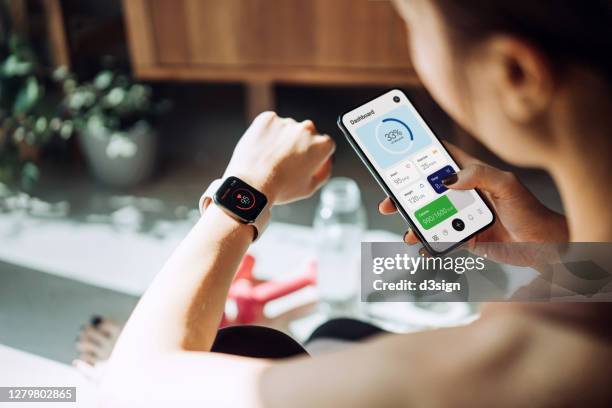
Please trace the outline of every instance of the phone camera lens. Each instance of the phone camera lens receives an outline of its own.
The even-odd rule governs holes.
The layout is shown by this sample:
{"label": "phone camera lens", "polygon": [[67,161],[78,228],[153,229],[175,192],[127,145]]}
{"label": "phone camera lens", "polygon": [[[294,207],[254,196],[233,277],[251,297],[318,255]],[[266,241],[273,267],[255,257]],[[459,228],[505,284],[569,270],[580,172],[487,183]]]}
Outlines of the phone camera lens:
{"label": "phone camera lens", "polygon": [[393,100],[395,103],[399,103],[400,102],[400,98],[399,96],[395,96],[394,95]]}

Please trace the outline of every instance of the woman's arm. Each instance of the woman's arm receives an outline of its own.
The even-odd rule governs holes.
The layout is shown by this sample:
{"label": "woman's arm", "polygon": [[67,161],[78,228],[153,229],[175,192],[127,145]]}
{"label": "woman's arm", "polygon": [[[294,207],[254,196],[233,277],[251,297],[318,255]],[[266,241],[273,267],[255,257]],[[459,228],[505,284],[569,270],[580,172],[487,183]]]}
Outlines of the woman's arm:
{"label": "woman's arm", "polygon": [[[434,330],[404,335],[382,336],[339,352],[331,353],[315,358],[294,358],[276,362],[217,353],[181,351],[151,354],[149,358],[116,367],[108,372],[103,387],[105,407],[120,408],[153,407],[311,407],[436,406],[508,406],[533,405],[533,395],[556,396],[564,393],[549,393],[553,386],[561,387],[559,391],[575,383],[575,379],[559,377],[563,372],[553,363],[561,355],[571,356],[563,362],[567,370],[583,373],[586,364],[600,374],[592,378],[602,378],[600,389],[608,389],[605,374],[609,369],[610,351],[607,344],[600,344],[594,349],[557,323],[549,323],[506,308],[506,312],[497,313],[468,326]],[[592,363],[593,352],[598,355],[597,364]]]}
{"label": "woman's arm", "polygon": [[125,327],[113,353],[112,359],[126,362],[135,359],[147,358],[150,354],[169,352],[181,349],[208,351],[212,345],[224,308],[227,293],[235,272],[253,237],[253,227],[239,223],[231,218],[215,205],[210,205],[204,214],[177,248],[141,299]]}
{"label": "woman's arm", "polygon": [[[228,290],[235,272],[253,237],[253,227],[239,223],[212,203],[202,217],[172,255],[137,305],[119,339],[109,363],[109,370],[118,370],[169,353],[180,351],[209,351],[216,334],[223,311]],[[277,117],[273,112],[266,112],[257,117],[237,145],[225,175],[237,176],[264,193],[271,205],[296,200],[310,195],[329,177],[334,143],[328,136],[317,135],[312,121],[296,122],[291,119]]]}

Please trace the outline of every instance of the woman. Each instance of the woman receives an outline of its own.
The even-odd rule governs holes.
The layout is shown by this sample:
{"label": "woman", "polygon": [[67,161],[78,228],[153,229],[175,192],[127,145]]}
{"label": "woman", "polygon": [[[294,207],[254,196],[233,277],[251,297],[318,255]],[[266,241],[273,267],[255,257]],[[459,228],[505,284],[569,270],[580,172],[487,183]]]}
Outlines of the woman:
{"label": "woman", "polygon": [[[258,359],[210,352],[233,274],[253,237],[251,227],[238,223],[212,204],[163,268],[131,316],[110,359],[103,388],[107,406],[307,406],[412,406],[416,405],[507,406],[611,405],[609,378],[612,351],[609,334],[610,310],[606,305],[507,304],[485,308],[481,319],[469,326],[403,335],[382,335],[348,349],[316,358]],[[556,240],[611,242],[612,220],[608,199],[612,196],[612,185],[602,179],[612,172],[610,71],[611,9],[610,2],[558,0],[522,2],[510,1],[396,0],[396,6],[408,26],[413,63],[424,85],[448,113],[492,150],[514,165],[544,167],[557,182],[566,211],[566,219],[544,208],[510,173],[502,172],[453,149],[464,169],[446,183],[453,189],[479,188],[487,194],[497,213],[497,224],[476,238],[482,241],[518,242]],[[267,195],[277,205],[309,196],[328,178],[334,144],[328,136],[317,135],[313,122],[282,119],[270,112],[259,115],[239,142],[225,174],[238,176]],[[383,200],[379,209],[386,214],[395,212],[391,200]],[[415,235],[407,233],[405,241],[415,243]]]}

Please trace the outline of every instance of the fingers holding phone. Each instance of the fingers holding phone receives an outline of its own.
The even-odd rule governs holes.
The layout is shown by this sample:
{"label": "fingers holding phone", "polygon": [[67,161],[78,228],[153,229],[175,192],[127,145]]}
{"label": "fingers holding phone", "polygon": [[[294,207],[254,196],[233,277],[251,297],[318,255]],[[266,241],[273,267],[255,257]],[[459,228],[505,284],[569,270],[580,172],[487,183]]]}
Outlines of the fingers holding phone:
{"label": "fingers holding phone", "polygon": [[408,243],[421,239],[429,252],[435,254],[446,253],[492,225],[494,220],[493,211],[475,189],[449,189],[442,181],[460,170],[453,156],[428,126],[402,90],[393,89],[341,115],[337,123],[354,149],[390,199],[382,202],[378,209],[384,214],[400,213],[413,230],[405,236]]}

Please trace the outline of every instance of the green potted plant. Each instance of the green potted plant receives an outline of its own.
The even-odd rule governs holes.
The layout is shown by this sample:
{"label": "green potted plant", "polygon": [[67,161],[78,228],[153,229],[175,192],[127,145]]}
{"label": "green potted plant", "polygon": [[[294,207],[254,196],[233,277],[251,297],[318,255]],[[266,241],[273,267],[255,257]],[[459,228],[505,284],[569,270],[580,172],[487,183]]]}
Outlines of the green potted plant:
{"label": "green potted plant", "polygon": [[167,100],[158,101],[153,98],[151,87],[145,84],[136,83],[127,75],[115,69],[107,68],[99,72],[91,81],[79,82],[74,75],[65,70],[56,71],[55,79],[61,83],[64,91],[64,99],[62,104],[68,117],[70,117],[78,136],[92,173],[106,185],[123,188],[133,186],[147,179],[153,172],[157,155],[158,135],[153,125],[155,118],[170,107]]}
{"label": "green potted plant", "polygon": [[58,115],[57,100],[45,92],[49,81],[32,50],[24,40],[14,34],[5,34],[0,42],[0,183],[28,191],[33,187],[39,176],[38,164],[42,149],[58,134],[67,139],[72,132],[71,122],[66,122]]}

